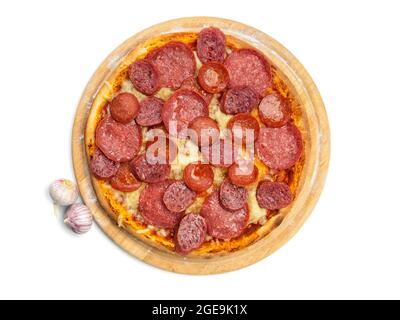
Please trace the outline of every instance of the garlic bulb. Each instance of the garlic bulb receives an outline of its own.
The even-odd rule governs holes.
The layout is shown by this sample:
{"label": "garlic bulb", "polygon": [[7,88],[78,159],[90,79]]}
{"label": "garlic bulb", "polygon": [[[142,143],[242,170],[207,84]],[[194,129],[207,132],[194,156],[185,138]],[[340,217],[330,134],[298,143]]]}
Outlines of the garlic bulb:
{"label": "garlic bulb", "polygon": [[75,183],[69,180],[65,179],[58,179],[51,184],[49,190],[50,195],[53,200],[57,205],[66,206],[70,205],[76,202],[78,195],[78,191],[77,187]]}
{"label": "garlic bulb", "polygon": [[72,204],[68,209],[65,214],[64,222],[76,233],[80,234],[85,233],[89,230],[92,224],[93,219],[90,211],[88,207],[82,204]]}

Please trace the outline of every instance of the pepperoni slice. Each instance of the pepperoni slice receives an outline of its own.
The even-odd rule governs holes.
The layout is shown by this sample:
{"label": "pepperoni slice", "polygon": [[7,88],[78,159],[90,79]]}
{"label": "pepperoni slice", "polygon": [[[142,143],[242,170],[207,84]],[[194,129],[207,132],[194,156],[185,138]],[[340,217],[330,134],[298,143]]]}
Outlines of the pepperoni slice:
{"label": "pepperoni slice", "polygon": [[201,148],[201,152],[205,162],[213,165],[219,167],[228,167],[233,164],[236,157],[237,151],[233,144],[231,139],[225,138],[227,139],[221,139],[212,145],[210,146],[206,146]]}
{"label": "pepperoni slice", "polygon": [[196,64],[194,55],[190,47],[182,42],[172,41],[153,51],[149,54],[148,58],[154,65],[160,76],[160,83],[161,87],[168,87],[174,89],[178,89],[184,80],[195,75],[196,69]]}
{"label": "pepperoni slice", "polygon": [[257,95],[250,87],[246,86],[240,86],[236,87],[233,87],[224,92],[221,103],[221,108],[224,113],[228,114],[247,113],[252,111],[254,107],[258,104],[259,100],[258,101]]}
{"label": "pepperoni slice", "polygon": [[187,186],[192,190],[199,193],[205,191],[212,186],[214,178],[214,174],[212,169],[210,165],[198,163],[191,163],[185,167],[183,179]]}
{"label": "pepperoni slice", "polygon": [[203,64],[199,71],[198,80],[200,85],[206,92],[214,94],[223,91],[227,86],[229,82],[229,76],[228,72],[224,66],[224,65],[218,62],[208,62],[210,63]]}
{"label": "pepperoni slice", "polygon": [[164,104],[164,101],[158,98],[154,97],[147,97],[140,102],[140,109],[138,115],[137,113],[136,121],[139,125],[144,126],[153,126],[162,123],[161,112],[162,108]]}
{"label": "pepperoni slice", "polygon": [[110,112],[113,119],[118,122],[125,124],[131,122],[135,118],[139,111],[139,103],[137,99],[133,94],[125,92],[126,93],[121,93],[116,96],[111,102],[110,107]]}
{"label": "pepperoni slice", "polygon": [[197,54],[199,58],[202,63],[206,63],[212,61],[218,61],[223,62],[225,58],[226,52],[226,39],[224,33],[220,29],[209,27],[201,30],[198,36],[197,45]]}
{"label": "pepperoni slice", "polygon": [[95,136],[96,144],[108,159],[118,162],[125,162],[131,160],[138,153],[141,143],[141,133],[137,125],[133,123],[126,124],[122,124],[115,121],[109,116],[107,116],[98,123]]}
{"label": "pepperoni slice", "polygon": [[164,125],[166,127],[170,134],[179,136],[184,138],[187,134],[187,130],[189,123],[199,116],[208,116],[208,109],[207,105],[201,96],[196,93],[196,92],[184,89],[182,89],[175,92],[164,104],[161,114]]}
{"label": "pepperoni slice", "polygon": [[246,189],[242,187],[237,186],[232,183],[227,179],[225,179],[220,187],[219,195],[221,204],[225,209],[232,211],[238,210],[244,207],[247,201],[248,194]]}
{"label": "pepperoni slice", "polygon": [[258,156],[268,167],[279,170],[291,168],[301,156],[303,149],[303,144],[301,134],[297,127],[293,123],[289,123],[281,128],[269,128],[265,127],[260,130],[258,141],[256,143],[256,149]]}
{"label": "pepperoni slice", "polygon": [[100,151],[97,147],[90,161],[90,168],[92,173],[97,177],[101,179],[106,179],[110,178],[116,174],[119,168],[120,164],[109,159]]}
{"label": "pepperoni slice", "polygon": [[175,243],[177,252],[184,255],[200,247],[204,243],[207,229],[206,221],[201,215],[192,213],[185,216],[180,222],[179,226],[175,235]]}
{"label": "pepperoni slice", "polygon": [[291,112],[289,104],[277,93],[273,93],[269,94],[263,98],[258,107],[258,111],[260,118],[265,125],[269,127],[280,127],[286,124],[290,119],[290,114]]}
{"label": "pepperoni slice", "polygon": [[206,219],[208,234],[213,237],[224,240],[228,240],[240,236],[246,227],[249,219],[249,212],[247,204],[245,207],[235,211],[230,211],[223,208],[220,203],[219,198],[219,191],[217,190],[207,197],[201,209],[200,214]]}
{"label": "pepperoni slice", "polygon": [[130,164],[134,174],[140,180],[144,182],[151,183],[155,183],[160,182],[165,180],[169,177],[170,173],[170,164],[154,163],[149,163],[146,159],[145,153],[136,157]]}
{"label": "pepperoni slice", "polygon": [[228,172],[228,176],[232,183],[238,186],[245,186],[250,184],[256,181],[258,176],[258,169],[251,160],[237,160],[234,164],[229,167]]}
{"label": "pepperoni slice", "polygon": [[133,63],[129,66],[128,72],[128,76],[130,80],[136,89],[146,95],[152,95],[156,93],[160,88],[160,83],[159,74],[152,62],[146,59],[142,59]]}
{"label": "pepperoni slice", "polygon": [[227,128],[232,132],[234,138],[235,143],[242,144],[248,143],[252,145],[257,140],[259,133],[260,128],[257,120],[252,116],[243,112],[232,117],[227,124]]}
{"label": "pepperoni slice", "polygon": [[167,163],[171,164],[175,160],[178,153],[178,149],[174,141],[168,138],[165,132],[160,129],[154,129],[147,132],[146,153],[146,159],[152,163],[156,162],[164,164]]}
{"label": "pepperoni slice", "polygon": [[265,180],[259,183],[257,189],[256,194],[256,198],[260,207],[265,208],[269,210],[275,210],[283,208],[289,205],[293,200],[293,195],[288,185],[284,183],[280,182],[273,182]]}
{"label": "pepperoni slice", "polygon": [[209,105],[213,97],[213,95],[205,91],[200,87],[196,78],[194,77],[189,77],[183,81],[181,86],[180,89],[185,89],[189,90],[194,91],[200,95],[205,101],[207,105]]}
{"label": "pepperoni slice", "polygon": [[209,117],[197,117],[189,124],[189,128],[195,131],[191,134],[188,134],[191,136],[193,143],[194,143],[200,146],[208,146],[214,143],[219,140],[220,133],[218,124],[214,120]]}
{"label": "pepperoni slice", "polygon": [[260,96],[264,96],[267,88],[271,86],[272,82],[271,68],[265,57],[260,53],[253,49],[246,48],[242,49],[239,49],[231,53],[227,58],[224,63],[225,66],[228,71],[230,79],[230,87],[241,86],[249,86]]}
{"label": "pepperoni slice", "polygon": [[196,193],[191,190],[187,187],[183,181],[176,181],[170,185],[167,189],[164,194],[163,199],[165,205],[170,211],[177,212],[182,212],[186,210],[194,201],[196,197]]}
{"label": "pepperoni slice", "polygon": [[141,185],[141,183],[137,181],[132,172],[130,167],[128,163],[123,163],[119,168],[116,174],[110,179],[110,183],[113,188],[123,192],[131,192],[137,190]]}
{"label": "pepperoni slice", "polygon": [[168,180],[161,182],[147,185],[145,189],[141,193],[139,197],[139,211],[146,223],[160,228],[173,229],[177,226],[181,218],[181,214],[172,212],[165,207],[163,200],[163,196],[168,187],[173,181]]}

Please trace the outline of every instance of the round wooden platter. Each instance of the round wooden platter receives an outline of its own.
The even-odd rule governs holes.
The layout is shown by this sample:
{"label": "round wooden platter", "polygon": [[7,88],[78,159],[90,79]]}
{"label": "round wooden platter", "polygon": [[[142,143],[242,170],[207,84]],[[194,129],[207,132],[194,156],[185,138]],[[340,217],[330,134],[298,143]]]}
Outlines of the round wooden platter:
{"label": "round wooden platter", "polygon": [[[322,190],[328,167],[330,147],[329,126],[323,102],[315,85],[305,69],[300,63],[289,51],[276,41],[264,33],[249,26],[230,20],[208,17],[191,17],[168,21],[151,27],[131,37],[109,55],[93,75],[84,91],[78,106],[74,123],[72,137],[72,147],[74,171],[81,195],[86,205],[90,208],[97,223],[106,234],[118,245],[132,255],[149,264],[173,272],[191,274],[212,274],[232,271],[252,264],[270,255],[288,241],[299,229],[310,214]],[[304,138],[305,142],[305,160],[302,176],[299,182],[296,198],[282,223],[269,234],[255,243],[241,250],[224,255],[210,258],[197,258],[185,257],[159,250],[141,241],[122,229],[112,220],[99,203],[92,185],[85,149],[84,136],[86,123],[93,100],[107,75],[112,71],[135,46],[156,35],[179,32],[196,32],[207,26],[214,26],[262,51],[287,81],[287,84],[301,106]]]}

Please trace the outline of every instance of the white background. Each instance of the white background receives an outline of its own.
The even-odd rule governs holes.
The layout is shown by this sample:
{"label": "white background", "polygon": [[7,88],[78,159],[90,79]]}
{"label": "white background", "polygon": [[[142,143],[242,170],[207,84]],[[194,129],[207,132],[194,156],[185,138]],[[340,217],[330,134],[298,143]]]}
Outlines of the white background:
{"label": "white background", "polygon": [[[400,298],[400,197],[399,190],[400,66],[399,19],[400,7],[397,1],[217,1],[213,0],[175,1],[115,1],[2,1],[0,5],[0,71],[1,109],[0,132],[1,141],[0,170],[0,298],[48,298],[207,299],[346,298]],[[47,185],[58,177],[73,178],[70,144],[71,130],[76,106],[85,85],[99,64],[120,43],[140,30],[165,20],[193,15],[205,15],[229,18],[251,25],[267,33],[285,45],[304,65],[315,81],[325,102],[331,126],[332,148],[331,164],[325,189],[311,217],[297,235],[286,245],[270,257],[250,267],[223,275],[207,276],[185,276],[162,271],[138,261],[115,246],[96,226],[86,235],[74,236],[53,214],[52,204],[47,194]]]}

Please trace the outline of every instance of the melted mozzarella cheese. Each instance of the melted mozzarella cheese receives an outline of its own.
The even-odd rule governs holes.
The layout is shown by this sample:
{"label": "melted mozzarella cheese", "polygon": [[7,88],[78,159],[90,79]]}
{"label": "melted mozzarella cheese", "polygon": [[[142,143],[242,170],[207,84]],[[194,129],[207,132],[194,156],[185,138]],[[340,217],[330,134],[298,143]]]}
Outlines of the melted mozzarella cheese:
{"label": "melted mozzarella cheese", "polygon": [[218,185],[219,186],[223,181],[225,177],[227,170],[228,169],[216,167],[213,167],[214,177],[214,184]]}
{"label": "melted mozzarella cheese", "polygon": [[197,146],[187,139],[176,139],[174,142],[176,143],[178,150],[178,154],[174,160],[171,164],[171,174],[173,179],[183,179],[183,173],[184,169],[189,163],[196,162],[201,160],[201,155]]}
{"label": "melted mozzarella cheese", "polygon": [[201,197],[197,196],[193,204],[186,209],[186,212],[189,213],[199,213],[204,202],[205,198],[206,197]]}
{"label": "melted mozzarella cheese", "polygon": [[156,94],[155,96],[163,100],[167,100],[172,94],[173,93],[172,89],[168,88],[161,88]]}
{"label": "melted mozzarella cheese", "polygon": [[214,96],[211,101],[209,107],[209,116],[217,122],[221,130],[220,129],[221,137],[222,137],[224,129],[228,126],[227,125],[228,121],[230,120],[232,116],[224,113],[220,110],[218,100],[216,96]]}
{"label": "melted mozzarella cheese", "polygon": [[202,66],[202,63],[198,57],[197,53],[198,52],[194,51],[195,60],[196,62],[196,67],[198,71]]}
{"label": "melted mozzarella cheese", "polygon": [[253,184],[247,188],[248,192],[248,204],[250,215],[249,219],[249,223],[255,223],[259,221],[261,219],[266,216],[267,212],[266,209],[260,207],[256,198],[256,195],[257,183]]}
{"label": "melted mozzarella cheese", "polygon": [[132,94],[136,96],[136,97],[139,101],[143,100],[146,96],[134,88],[133,84],[132,83],[129,79],[124,79],[121,85],[121,92],[127,92]]}
{"label": "melted mozzarella cheese", "polygon": [[[124,79],[121,85],[121,92],[126,92],[131,93],[135,95],[139,101],[143,100],[147,96],[136,90],[132,83],[129,79]],[[169,97],[173,92],[170,88],[161,88],[156,94],[155,96],[163,100],[167,100]]]}
{"label": "melted mozzarella cheese", "polygon": [[137,212],[139,203],[139,197],[144,188],[144,184],[142,184],[140,188],[132,192],[128,192],[124,193],[125,195],[125,202],[128,210],[132,211],[133,212]]}

